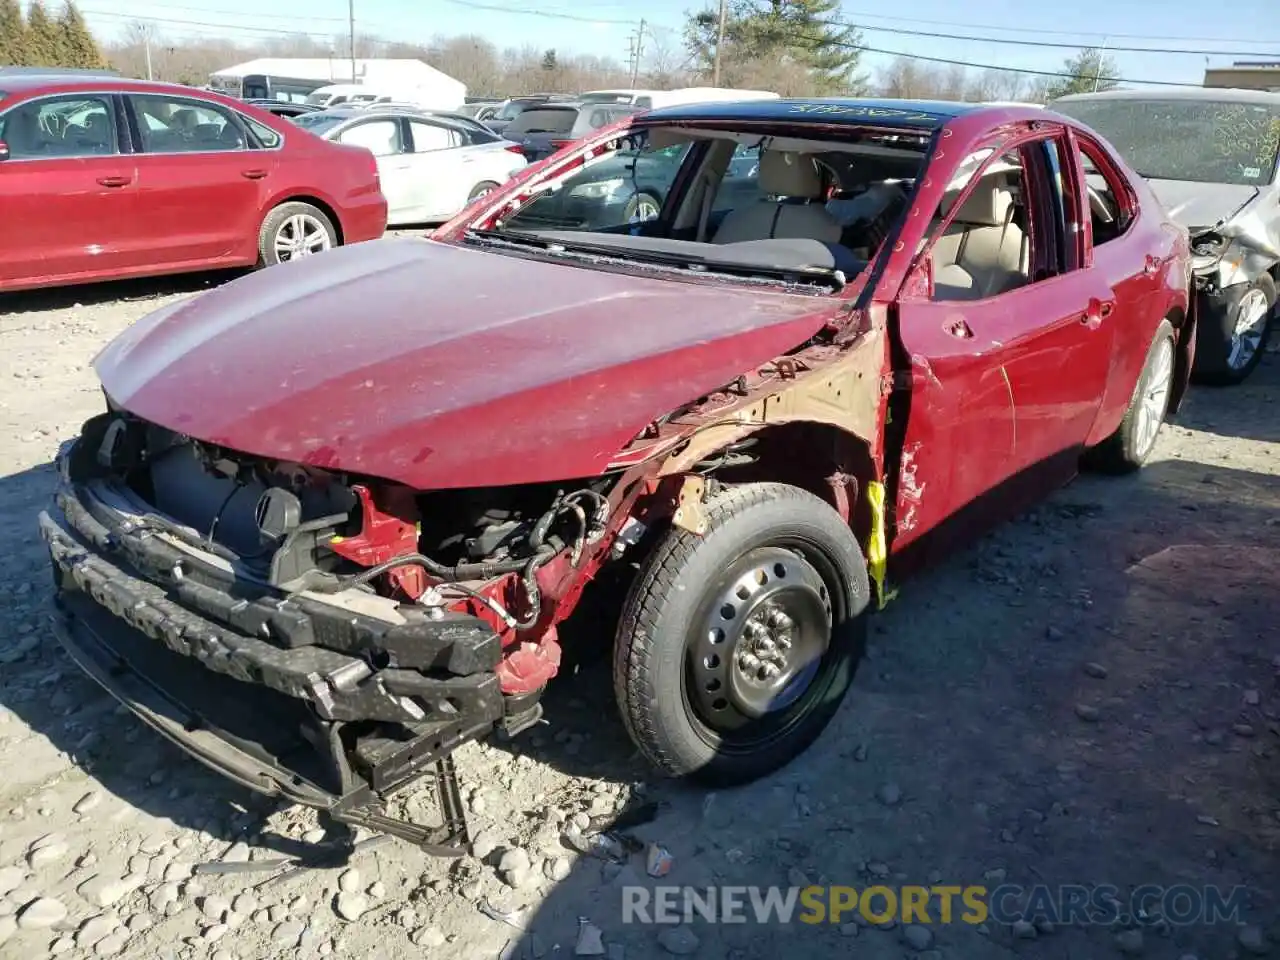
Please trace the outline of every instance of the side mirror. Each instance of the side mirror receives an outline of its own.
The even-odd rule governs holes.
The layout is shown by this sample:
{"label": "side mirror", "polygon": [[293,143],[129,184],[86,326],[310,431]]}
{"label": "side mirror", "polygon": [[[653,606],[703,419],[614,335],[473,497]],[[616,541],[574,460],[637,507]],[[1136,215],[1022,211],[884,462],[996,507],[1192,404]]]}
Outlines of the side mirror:
{"label": "side mirror", "polygon": [[7,144],[0,140],[0,161],[6,160],[10,158],[10,150]]}

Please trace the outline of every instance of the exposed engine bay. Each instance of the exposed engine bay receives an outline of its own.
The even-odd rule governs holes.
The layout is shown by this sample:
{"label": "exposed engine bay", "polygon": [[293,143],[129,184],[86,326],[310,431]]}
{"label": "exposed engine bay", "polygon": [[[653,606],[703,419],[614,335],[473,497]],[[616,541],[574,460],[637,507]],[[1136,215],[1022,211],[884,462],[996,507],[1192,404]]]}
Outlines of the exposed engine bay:
{"label": "exposed engine bay", "polygon": [[[73,659],[158,729],[225,774],[252,787],[326,809],[339,820],[391,832],[445,855],[459,855],[467,831],[449,754],[465,741],[495,733],[512,737],[540,720],[540,696],[560,665],[555,623],[573,609],[554,592],[585,580],[585,561],[603,562],[613,477],[584,482],[417,492],[403,485],[227,451],[114,410],[93,418],[59,454],[58,511],[41,517],[41,531],[50,547],[63,617],[54,624]],[[388,796],[424,773],[433,762],[444,826],[436,832],[386,815]],[[217,733],[200,748],[190,741],[201,729]],[[130,670],[141,680],[123,694]]]}
{"label": "exposed engine bay", "polygon": [[[537,572],[551,559],[567,550],[573,564],[603,535],[609,515],[607,476],[576,486],[564,483],[420,493],[399,485],[230,452],[133,419],[118,418],[103,430],[97,461],[157,512],[146,519],[172,534],[189,539],[240,568],[247,576],[284,591],[329,594],[358,589],[433,614],[458,601],[477,601],[499,620],[498,629],[527,630],[537,625],[541,612]],[[503,577],[513,578],[519,589],[480,591],[484,584]],[[499,595],[512,597],[510,610]]]}

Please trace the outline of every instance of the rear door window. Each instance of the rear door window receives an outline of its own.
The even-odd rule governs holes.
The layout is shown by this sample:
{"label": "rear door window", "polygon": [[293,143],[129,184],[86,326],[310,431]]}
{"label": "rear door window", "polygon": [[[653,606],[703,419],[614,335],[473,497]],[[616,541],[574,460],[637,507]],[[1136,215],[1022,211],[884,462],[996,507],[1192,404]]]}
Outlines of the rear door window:
{"label": "rear door window", "polygon": [[377,119],[358,123],[342,131],[337,138],[341,143],[366,148],[376,156],[389,156],[405,152],[405,145],[402,140],[399,123],[392,119]]}
{"label": "rear door window", "polygon": [[8,145],[11,159],[70,158],[119,154],[117,130],[114,111],[106,98],[74,96],[45,99],[20,105],[0,118],[0,140]]}
{"label": "rear door window", "polygon": [[579,116],[579,110],[575,108],[551,108],[546,107],[524,110],[509,126],[506,132],[508,136],[519,134],[536,134],[545,133],[557,135],[564,135],[572,132]]}
{"label": "rear door window", "polygon": [[217,105],[191,100],[149,95],[129,95],[138,128],[142,151],[148,153],[218,152],[247,149],[247,141],[243,130],[230,114]]}
{"label": "rear door window", "polygon": [[462,145],[463,138],[459,132],[445,127],[417,120],[411,120],[409,124],[412,143],[412,149],[414,153],[424,153],[448,149]]}

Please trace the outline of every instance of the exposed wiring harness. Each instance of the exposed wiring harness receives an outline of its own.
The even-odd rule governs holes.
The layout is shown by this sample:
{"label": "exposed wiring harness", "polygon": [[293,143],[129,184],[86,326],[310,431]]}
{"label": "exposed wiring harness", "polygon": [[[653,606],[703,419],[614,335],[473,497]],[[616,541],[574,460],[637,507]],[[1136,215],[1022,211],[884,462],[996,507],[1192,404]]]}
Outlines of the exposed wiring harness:
{"label": "exposed wiring harness", "polygon": [[[548,539],[557,520],[566,513],[576,520],[577,535],[569,545],[571,562],[576,568],[587,544],[599,539],[606,528],[610,506],[606,497],[594,490],[581,489],[565,495],[558,494],[552,505],[533,526],[528,541],[533,554],[525,558],[446,565],[420,553],[402,555],[353,574],[339,577],[315,590],[330,593],[364,585],[400,566],[418,566],[443,583],[441,587],[483,603],[513,629],[524,630],[534,626],[541,615],[541,593],[537,583],[537,571],[566,546]],[[510,573],[519,573],[529,613],[522,619],[515,617],[500,602],[460,582],[464,580],[484,580]],[[590,512],[582,504],[584,500],[591,505]]]}

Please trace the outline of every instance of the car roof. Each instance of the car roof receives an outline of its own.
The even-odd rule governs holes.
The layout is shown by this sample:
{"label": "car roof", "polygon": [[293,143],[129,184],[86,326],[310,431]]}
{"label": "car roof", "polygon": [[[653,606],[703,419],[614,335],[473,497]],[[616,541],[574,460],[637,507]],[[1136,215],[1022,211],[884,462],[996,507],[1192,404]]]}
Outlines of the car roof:
{"label": "car roof", "polygon": [[865,126],[905,127],[930,131],[938,129],[957,117],[984,111],[1007,113],[1031,108],[994,107],[981,104],[941,101],[847,98],[808,98],[804,99],[770,99],[693,103],[653,109],[644,115],[643,122],[718,121],[766,121],[811,122]]}
{"label": "car roof", "polygon": [[1280,92],[1218,87],[1186,87],[1154,90],[1138,89],[1128,89],[1069,95],[1050,101],[1050,110],[1055,104],[1113,100],[1160,101],[1177,100],[1223,102],[1280,106]]}
{"label": "car roof", "polygon": [[87,71],[82,73],[57,72],[43,73],[0,73],[0,83],[9,94],[19,94],[47,92],[73,92],[110,90],[120,92],[191,95],[204,98],[214,98],[218,96],[215,92],[176,83],[130,79],[104,72]]}
{"label": "car roof", "polygon": [[360,118],[403,118],[435,121],[441,125],[457,129],[473,130],[477,122],[469,118],[452,116],[412,107],[386,107],[379,105],[364,107],[349,107],[342,105],[336,107],[308,113],[308,117],[318,117],[331,116],[345,121]]}

